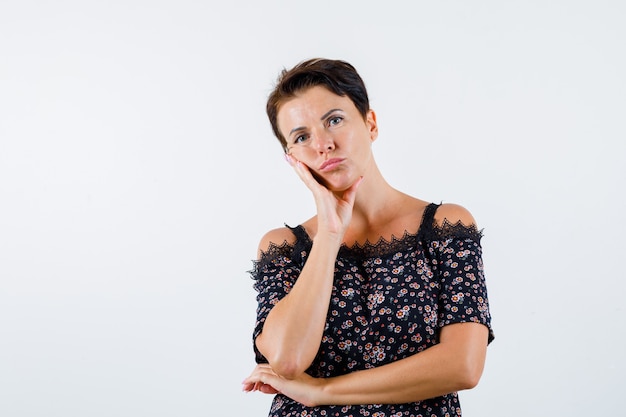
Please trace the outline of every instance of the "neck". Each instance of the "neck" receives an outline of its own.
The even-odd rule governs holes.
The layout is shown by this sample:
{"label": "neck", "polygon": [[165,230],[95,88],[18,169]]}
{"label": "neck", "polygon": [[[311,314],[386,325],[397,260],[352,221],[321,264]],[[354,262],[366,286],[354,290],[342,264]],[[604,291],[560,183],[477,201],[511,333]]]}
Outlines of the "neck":
{"label": "neck", "polygon": [[359,187],[354,205],[352,223],[356,225],[362,224],[365,225],[372,224],[388,217],[398,210],[401,200],[407,196],[394,188],[388,183],[375,165],[367,173]]}

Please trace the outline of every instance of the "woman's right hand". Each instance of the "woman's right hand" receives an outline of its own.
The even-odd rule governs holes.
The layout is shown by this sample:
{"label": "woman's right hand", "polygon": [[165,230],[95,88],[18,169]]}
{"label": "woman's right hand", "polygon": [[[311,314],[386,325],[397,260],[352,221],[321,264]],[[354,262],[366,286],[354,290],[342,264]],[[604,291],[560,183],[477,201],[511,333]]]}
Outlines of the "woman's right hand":
{"label": "woman's right hand", "polygon": [[333,285],[336,257],[351,220],[356,194],[361,178],[343,192],[333,192],[315,179],[310,169],[302,162],[292,156],[286,159],[313,194],[317,208],[317,231],[313,237],[313,242],[305,263],[289,292],[273,306],[267,316],[262,331],[258,336],[255,343],[260,352],[267,358],[273,372],[285,379],[297,379],[309,368],[318,352],[325,327]]}
{"label": "woman's right hand", "polygon": [[331,191],[317,180],[313,175],[309,168],[290,154],[286,154],[286,160],[294,169],[304,183],[312,192],[316,204],[318,223],[317,230],[317,234],[326,232],[330,235],[342,240],[345,233],[351,220],[354,203],[356,196],[357,190],[363,178],[361,177],[347,189],[342,193],[335,193]]}

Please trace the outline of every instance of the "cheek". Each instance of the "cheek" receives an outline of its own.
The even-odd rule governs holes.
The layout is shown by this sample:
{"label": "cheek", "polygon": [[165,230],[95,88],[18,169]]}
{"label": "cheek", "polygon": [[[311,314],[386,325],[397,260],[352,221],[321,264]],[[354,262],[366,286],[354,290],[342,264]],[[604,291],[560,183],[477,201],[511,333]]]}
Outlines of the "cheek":
{"label": "cheek", "polygon": [[308,166],[311,166],[315,155],[311,155],[311,152],[305,148],[299,147],[297,148],[293,148],[287,153],[292,157]]}
{"label": "cheek", "polygon": [[316,155],[316,153],[314,149],[313,149],[309,146],[304,145],[300,145],[298,146],[291,146],[289,150],[290,155],[292,155],[298,158],[302,157],[303,158],[309,158]]}

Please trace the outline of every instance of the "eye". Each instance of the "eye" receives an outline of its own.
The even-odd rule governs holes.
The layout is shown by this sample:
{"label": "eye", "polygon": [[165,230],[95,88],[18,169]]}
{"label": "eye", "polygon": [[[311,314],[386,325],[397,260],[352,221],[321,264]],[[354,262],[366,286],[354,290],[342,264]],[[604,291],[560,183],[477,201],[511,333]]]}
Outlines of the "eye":
{"label": "eye", "polygon": [[328,119],[328,125],[331,126],[335,126],[339,124],[343,121],[343,117],[341,116],[333,116]]}
{"label": "eye", "polygon": [[295,144],[301,143],[307,140],[309,136],[306,134],[301,134],[294,137],[293,142]]}

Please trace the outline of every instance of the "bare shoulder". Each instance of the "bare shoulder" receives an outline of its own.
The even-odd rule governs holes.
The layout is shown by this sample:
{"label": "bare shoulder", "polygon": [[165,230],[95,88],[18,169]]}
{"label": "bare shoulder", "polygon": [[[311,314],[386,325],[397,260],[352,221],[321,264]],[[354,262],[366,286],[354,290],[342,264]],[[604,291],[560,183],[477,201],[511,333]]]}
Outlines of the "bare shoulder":
{"label": "bare shoulder", "polygon": [[454,225],[460,223],[466,226],[477,226],[476,222],[472,214],[463,206],[456,204],[447,203],[440,205],[435,214],[435,221],[440,226],[447,222]]}
{"label": "bare shoulder", "polygon": [[286,227],[282,227],[268,231],[261,239],[258,249],[258,255],[259,257],[264,253],[268,251],[272,246],[280,246],[286,244],[291,244],[295,243],[296,237],[290,229]]}

